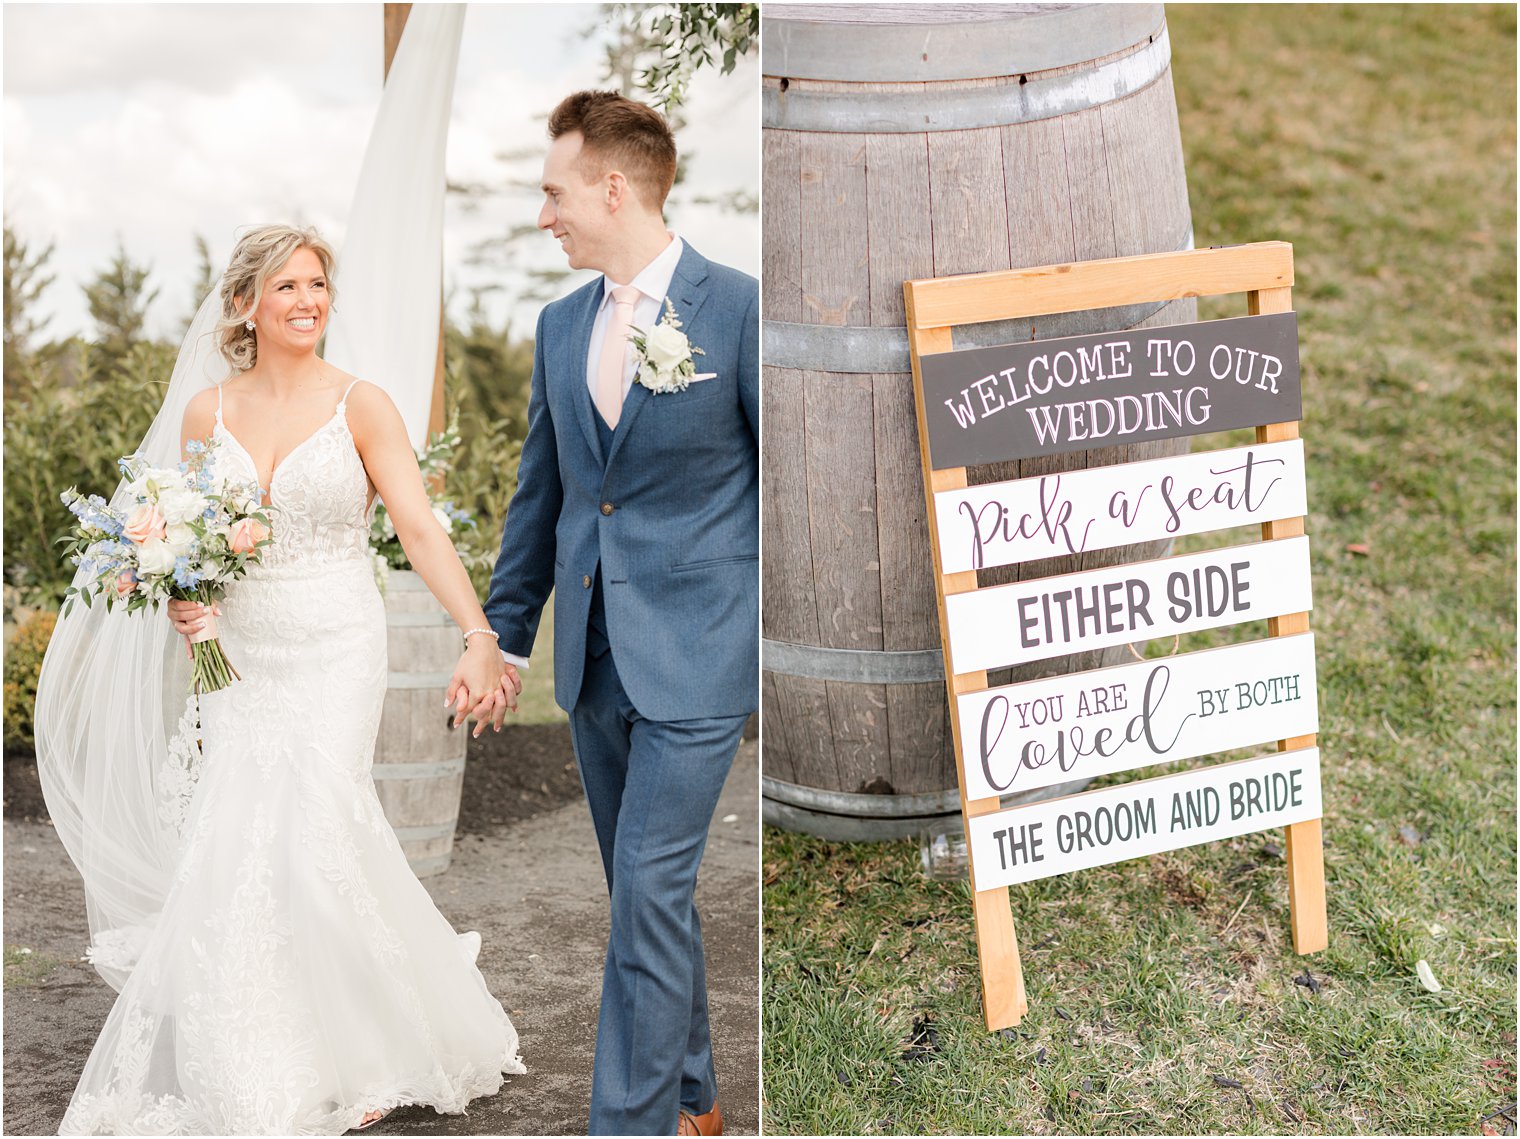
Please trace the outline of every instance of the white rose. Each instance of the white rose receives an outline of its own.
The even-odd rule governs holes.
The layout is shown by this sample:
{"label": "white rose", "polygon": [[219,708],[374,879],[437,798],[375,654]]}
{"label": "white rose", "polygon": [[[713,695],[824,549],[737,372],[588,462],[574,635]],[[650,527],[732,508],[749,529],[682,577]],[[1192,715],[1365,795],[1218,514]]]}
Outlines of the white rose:
{"label": "white rose", "polygon": [[164,541],[175,557],[187,555],[195,541],[195,532],[189,525],[169,525]]}
{"label": "white rose", "polygon": [[688,338],[684,333],[666,324],[659,324],[646,337],[646,357],[662,372],[668,372],[691,356]]}
{"label": "white rose", "polygon": [[198,517],[204,512],[208,504],[204,496],[182,485],[165,487],[160,493],[158,500],[160,512],[171,527],[185,524]]}
{"label": "white rose", "polygon": [[183,486],[185,475],[177,469],[169,468],[146,468],[131,485],[135,493],[145,497],[160,493],[169,488]]}
{"label": "white rose", "polygon": [[176,555],[167,541],[154,539],[144,543],[138,549],[138,563],[141,574],[151,576],[161,576],[173,571]]}
{"label": "white rose", "polygon": [[447,512],[440,507],[435,505],[432,509],[434,517],[439,523],[446,534],[452,534],[453,523]]}

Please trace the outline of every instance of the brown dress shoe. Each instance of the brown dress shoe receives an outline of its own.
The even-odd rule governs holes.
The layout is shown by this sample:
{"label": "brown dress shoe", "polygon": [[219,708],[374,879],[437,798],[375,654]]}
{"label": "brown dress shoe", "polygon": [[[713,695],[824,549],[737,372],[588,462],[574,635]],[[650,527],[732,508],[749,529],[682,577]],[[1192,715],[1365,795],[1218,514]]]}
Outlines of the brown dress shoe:
{"label": "brown dress shoe", "polygon": [[719,1136],[724,1135],[722,1113],[716,1101],[708,1113],[695,1116],[683,1110],[679,1112],[678,1120],[677,1135]]}

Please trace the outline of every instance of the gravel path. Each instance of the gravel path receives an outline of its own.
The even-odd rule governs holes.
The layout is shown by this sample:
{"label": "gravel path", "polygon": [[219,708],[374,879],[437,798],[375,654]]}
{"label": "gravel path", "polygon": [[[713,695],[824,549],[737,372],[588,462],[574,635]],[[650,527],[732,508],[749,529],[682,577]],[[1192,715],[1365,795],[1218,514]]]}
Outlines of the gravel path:
{"label": "gravel path", "polygon": [[[458,929],[478,929],[484,938],[479,967],[519,1028],[528,1075],[510,1078],[498,1096],[472,1104],[467,1115],[446,1117],[418,1107],[398,1110],[367,1134],[527,1135],[585,1134],[607,914],[605,886],[585,801],[546,793],[543,809],[498,827],[479,821],[457,837],[452,867],[426,883],[441,911]],[[4,1035],[4,1131],[9,1134],[53,1134],[115,994],[79,958],[87,938],[80,881],[47,822],[10,816],[4,827],[4,932],[6,948],[29,947],[26,960],[6,968]],[[730,1135],[758,1132],[758,749],[750,739],[741,748],[712,825],[697,896],[707,950],[720,1095]],[[490,760],[511,763],[510,733],[503,732]]]}

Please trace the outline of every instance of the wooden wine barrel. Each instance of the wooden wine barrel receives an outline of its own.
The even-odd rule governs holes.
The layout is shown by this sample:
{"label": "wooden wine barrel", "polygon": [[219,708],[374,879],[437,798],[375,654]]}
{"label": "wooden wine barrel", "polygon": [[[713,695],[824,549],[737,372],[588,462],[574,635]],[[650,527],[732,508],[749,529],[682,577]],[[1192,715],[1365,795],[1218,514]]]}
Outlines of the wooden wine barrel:
{"label": "wooden wine barrel", "polygon": [[373,776],[382,807],[407,855],[411,868],[420,878],[441,873],[449,867],[462,793],[468,732],[449,728],[450,717],[442,701],[462,648],[458,628],[413,571],[390,571],[386,591],[389,680],[375,751]]}
{"label": "wooden wine barrel", "polygon": [[[904,280],[1190,248],[1192,230],[1162,5],[775,5],[763,15],[763,516],[764,816],[769,823],[841,840],[910,835],[959,812],[918,451],[902,292]],[[957,348],[1195,320],[1195,301],[1180,301],[957,328]],[[1090,451],[971,470],[973,483],[1181,453],[1186,441]],[[1148,544],[984,572],[984,585],[1163,555],[1165,544]],[[992,684],[1117,663],[1129,655],[1123,647],[990,674]],[[1032,797],[1069,793],[1071,784]]]}

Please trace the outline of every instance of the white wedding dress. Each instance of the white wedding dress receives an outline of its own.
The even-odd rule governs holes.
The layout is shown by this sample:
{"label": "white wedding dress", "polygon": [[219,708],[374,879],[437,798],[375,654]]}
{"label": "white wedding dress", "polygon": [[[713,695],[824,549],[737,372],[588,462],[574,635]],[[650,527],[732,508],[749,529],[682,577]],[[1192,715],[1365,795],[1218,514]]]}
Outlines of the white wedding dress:
{"label": "white wedding dress", "polygon": [[[161,913],[150,929],[97,938],[93,954],[131,972],[90,1056],[60,1130],[67,1134],[338,1134],[359,1124],[364,1113],[414,1103],[453,1113],[501,1088],[503,1072],[522,1073],[516,1030],[473,963],[479,935],[456,935],[411,871],[378,801],[369,770],[386,687],[386,622],[368,554],[368,482],[340,402],[331,420],[289,454],[270,479],[276,542],[221,602],[220,637],[242,680],[199,700],[201,750],[195,750],[195,701],[188,705],[168,761],[180,792],[164,800],[182,845]],[[214,435],[235,477],[257,481],[253,461],[223,424],[219,406]]]}

